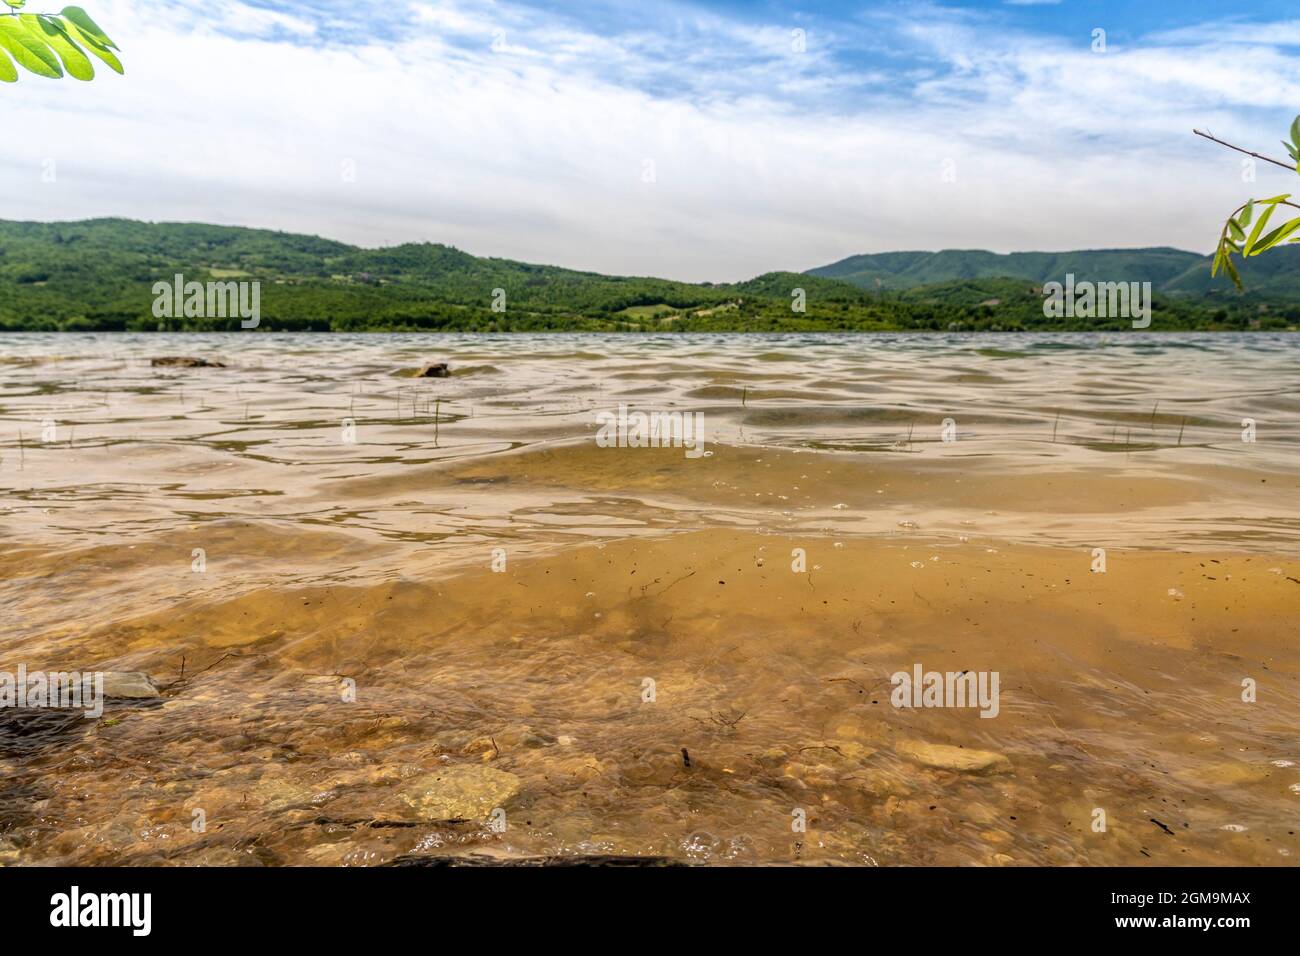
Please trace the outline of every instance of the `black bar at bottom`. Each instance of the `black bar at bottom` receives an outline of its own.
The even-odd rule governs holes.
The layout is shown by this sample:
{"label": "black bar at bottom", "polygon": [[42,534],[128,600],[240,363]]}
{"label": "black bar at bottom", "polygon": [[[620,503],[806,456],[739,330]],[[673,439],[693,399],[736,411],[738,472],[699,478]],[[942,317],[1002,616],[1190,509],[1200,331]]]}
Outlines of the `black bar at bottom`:
{"label": "black bar at bottom", "polygon": [[[421,939],[450,930],[495,941],[507,936],[549,937],[559,944],[623,940],[628,932],[666,941],[774,934],[793,930],[865,933],[945,933],[977,928],[1001,940],[1131,939],[1141,941],[1200,938],[1223,944],[1293,932],[1296,879],[1293,869],[1031,869],[711,868],[650,866],[466,867],[444,865],[338,869],[150,869],[0,868],[0,904],[10,945],[30,936],[120,940],[129,945],[159,941],[246,942],[277,928],[296,946],[315,942],[336,945],[342,940]],[[119,926],[70,925],[115,920]]]}

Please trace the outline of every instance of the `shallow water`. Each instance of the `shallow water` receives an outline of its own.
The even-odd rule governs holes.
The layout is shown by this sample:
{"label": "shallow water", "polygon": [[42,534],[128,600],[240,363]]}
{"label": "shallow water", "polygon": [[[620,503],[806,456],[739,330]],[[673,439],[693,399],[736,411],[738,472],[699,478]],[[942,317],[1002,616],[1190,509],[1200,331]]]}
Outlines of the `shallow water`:
{"label": "shallow water", "polygon": [[[1293,635],[1300,604],[1300,344],[1290,336],[328,336],[247,334],[223,336],[0,335],[0,669],[147,671],[163,689],[158,701],[112,702],[100,721],[60,712],[0,710],[0,863],[375,864],[412,856],[488,852],[505,858],[610,853],[721,863],[991,864],[1292,864],[1300,796],[1300,660]],[[599,447],[596,414],[618,408],[702,413],[707,450]],[[891,674],[923,669],[1000,675],[999,710],[893,707]],[[982,769],[954,769],[930,744],[991,753]],[[151,368],[156,355],[203,355],[227,368]],[[413,379],[399,373],[430,360],[451,362],[451,379]]]}

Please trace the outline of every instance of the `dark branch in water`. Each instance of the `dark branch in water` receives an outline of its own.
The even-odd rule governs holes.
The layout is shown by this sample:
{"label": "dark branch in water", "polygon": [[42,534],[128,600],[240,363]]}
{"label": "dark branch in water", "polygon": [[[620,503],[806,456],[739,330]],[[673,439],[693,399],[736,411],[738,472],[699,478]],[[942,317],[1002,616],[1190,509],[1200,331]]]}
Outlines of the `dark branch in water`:
{"label": "dark branch in water", "polygon": [[1194,129],[1194,134],[1207,139],[1231,149],[1292,171],[1296,171],[1296,167],[1264,155],[1244,149],[1219,139],[1208,133]]}

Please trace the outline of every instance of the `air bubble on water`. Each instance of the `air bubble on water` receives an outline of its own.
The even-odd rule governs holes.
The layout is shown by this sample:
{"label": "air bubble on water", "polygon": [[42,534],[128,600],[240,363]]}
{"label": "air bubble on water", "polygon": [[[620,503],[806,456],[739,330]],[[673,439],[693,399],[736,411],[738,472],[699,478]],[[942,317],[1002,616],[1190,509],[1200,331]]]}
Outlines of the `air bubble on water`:
{"label": "air bubble on water", "polygon": [[1177,600],[1182,600],[1184,596],[1183,592],[1175,588],[1169,588],[1167,591],[1167,595]]}
{"label": "air bubble on water", "polygon": [[842,549],[844,546],[843,542],[837,542],[839,541],[833,543],[833,547],[837,549]]}
{"label": "air bubble on water", "polygon": [[925,566],[923,562],[917,561],[911,561],[911,567],[918,569],[923,569]]}
{"label": "air bubble on water", "polygon": [[1237,833],[1244,832],[1248,829],[1246,826],[1238,824],[1225,824],[1220,829],[1231,832],[1235,832]]}
{"label": "air bubble on water", "polygon": [[1272,761],[1272,765],[1282,768],[1290,767],[1295,765],[1293,761],[1286,759],[1279,759]]}
{"label": "air bubble on water", "polygon": [[836,510],[844,510],[848,509],[849,505],[842,503],[837,503],[832,507]]}

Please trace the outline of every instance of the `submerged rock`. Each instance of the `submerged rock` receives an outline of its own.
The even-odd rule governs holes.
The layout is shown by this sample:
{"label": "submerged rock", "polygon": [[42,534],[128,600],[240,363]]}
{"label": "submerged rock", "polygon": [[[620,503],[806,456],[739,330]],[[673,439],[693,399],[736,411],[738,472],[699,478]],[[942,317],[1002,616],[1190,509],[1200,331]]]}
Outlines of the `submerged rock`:
{"label": "submerged rock", "polygon": [[105,697],[116,698],[143,699],[158,698],[162,695],[147,673],[140,672],[103,672],[103,693]]}
{"label": "submerged rock", "polygon": [[904,740],[895,746],[896,753],[929,767],[962,772],[987,772],[992,773],[1010,770],[1010,762],[1005,756],[995,752],[928,743],[914,740]]}
{"label": "submerged rock", "polygon": [[521,780],[515,774],[479,765],[465,765],[449,767],[414,778],[402,788],[398,796],[417,818],[428,821],[483,820],[517,793],[521,786]]}
{"label": "submerged rock", "polygon": [[224,363],[198,357],[186,356],[164,356],[151,359],[151,367],[178,367],[189,368],[208,367],[225,368]]}

